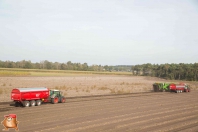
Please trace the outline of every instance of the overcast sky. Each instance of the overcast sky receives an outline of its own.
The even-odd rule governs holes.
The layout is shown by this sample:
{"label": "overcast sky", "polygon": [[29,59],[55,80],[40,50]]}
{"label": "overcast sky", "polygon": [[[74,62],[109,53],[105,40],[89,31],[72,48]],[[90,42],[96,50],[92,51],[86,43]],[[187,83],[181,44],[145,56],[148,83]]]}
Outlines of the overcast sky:
{"label": "overcast sky", "polygon": [[109,65],[130,65],[148,63],[156,64],[167,63],[193,63],[198,62],[198,1],[194,0],[30,0],[0,0],[0,60],[19,61],[25,59],[34,62],[39,62],[42,60],[46,60],[54,62],[65,62],[69,61],[82,63],[86,62],[90,65],[94,64]]}

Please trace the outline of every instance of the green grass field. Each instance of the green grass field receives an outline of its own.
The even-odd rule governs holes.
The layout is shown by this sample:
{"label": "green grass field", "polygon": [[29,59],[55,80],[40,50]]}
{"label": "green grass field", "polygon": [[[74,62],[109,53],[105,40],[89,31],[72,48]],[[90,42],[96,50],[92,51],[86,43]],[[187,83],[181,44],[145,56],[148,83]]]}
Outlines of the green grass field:
{"label": "green grass field", "polygon": [[129,75],[129,76],[133,74],[130,72],[105,72],[89,71],[82,71],[66,70],[54,70],[38,69],[25,69],[9,68],[0,68],[0,76],[66,76],[83,75],[91,75],[95,74],[104,75]]}

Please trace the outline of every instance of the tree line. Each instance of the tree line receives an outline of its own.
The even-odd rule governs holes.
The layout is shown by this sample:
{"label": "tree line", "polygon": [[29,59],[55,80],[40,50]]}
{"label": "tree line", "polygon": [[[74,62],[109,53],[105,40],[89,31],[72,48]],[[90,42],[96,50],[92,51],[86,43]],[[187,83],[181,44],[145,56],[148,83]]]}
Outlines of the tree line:
{"label": "tree line", "polygon": [[148,64],[136,65],[132,66],[132,73],[135,75],[139,75],[150,76],[162,78],[173,80],[180,80],[197,81],[198,79],[198,63],[190,64],[181,63],[177,64],[154,64],[146,63]]}
{"label": "tree line", "polygon": [[133,75],[137,75],[150,76],[168,79],[175,80],[180,80],[197,81],[198,79],[198,63],[190,64],[181,63],[177,64],[167,64],[169,63],[163,64],[152,64],[150,63],[138,65],[118,65],[114,66],[102,65],[90,65],[90,66],[86,63],[73,63],[69,61],[65,63],[53,62],[46,60],[34,63],[33,62],[24,60],[15,62],[11,61],[1,61],[0,59],[0,68],[14,68],[35,69],[39,69],[60,70],[68,70],[89,71],[104,71],[115,72],[113,71],[122,72],[132,72]]}
{"label": "tree line", "polygon": [[94,64],[96,65],[90,65],[90,66],[86,63],[72,63],[71,61],[65,62],[67,63],[51,62],[47,60],[42,61],[34,63],[29,60],[29,61],[24,60],[15,62],[11,61],[1,61],[0,59],[0,68],[16,68],[33,69],[41,69],[58,70],[70,70],[87,71],[110,71],[108,72],[115,71],[122,71],[122,72],[126,71],[130,72],[131,68],[131,66],[113,66],[103,65],[105,66]]}

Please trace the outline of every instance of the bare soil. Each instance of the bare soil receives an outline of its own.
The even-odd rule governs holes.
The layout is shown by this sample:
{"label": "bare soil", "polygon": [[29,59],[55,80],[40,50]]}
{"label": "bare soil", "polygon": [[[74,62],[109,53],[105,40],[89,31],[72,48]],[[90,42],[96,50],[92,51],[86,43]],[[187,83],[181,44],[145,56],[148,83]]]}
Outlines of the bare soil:
{"label": "bare soil", "polygon": [[[19,131],[30,132],[50,132],[54,131],[61,132],[123,132],[127,131],[130,132],[138,131],[136,132],[174,132],[178,131],[183,132],[194,132],[198,131],[198,91],[193,91],[189,93],[152,92],[150,93],[136,93],[121,95],[102,96],[84,97],[68,97],[66,103],[53,104],[47,103],[40,106],[30,107],[25,108],[19,107],[10,106],[10,102],[0,102],[0,119],[3,120],[4,116],[12,113],[17,114],[17,119],[20,123],[19,124]],[[0,130],[2,130],[4,126],[0,125]],[[14,129],[10,129],[9,132],[14,132]]]}
{"label": "bare soil", "polygon": [[[144,92],[148,92],[152,91],[152,84],[156,82],[180,82],[178,81],[174,81],[161,79],[153,77],[133,76],[123,76],[119,75],[115,76],[111,75],[88,75],[84,76],[80,75],[71,75],[73,76],[59,77],[0,77],[0,102],[10,101],[10,96],[11,90],[14,88],[27,87],[46,87],[52,89],[57,89],[61,90],[66,97],[87,96],[94,95],[115,94],[131,93]],[[198,85],[198,82],[186,82],[186,83],[191,85],[191,89],[193,90],[197,89]]]}

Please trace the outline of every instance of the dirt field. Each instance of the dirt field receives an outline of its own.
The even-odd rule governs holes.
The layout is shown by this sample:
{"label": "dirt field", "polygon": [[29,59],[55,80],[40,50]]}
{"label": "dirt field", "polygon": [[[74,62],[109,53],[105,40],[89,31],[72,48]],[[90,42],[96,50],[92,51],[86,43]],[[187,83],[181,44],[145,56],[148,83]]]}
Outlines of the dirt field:
{"label": "dirt field", "polygon": [[[0,102],[0,119],[2,120],[5,118],[2,116],[12,113],[17,114],[17,118],[20,123],[19,126],[19,130],[25,132],[50,132],[54,131],[61,132],[98,132],[96,131],[105,132],[122,132],[126,131],[131,132],[135,131],[142,132],[148,131],[153,132],[173,132],[177,131],[184,132],[194,132],[198,131],[198,91],[193,91],[189,93],[168,93],[170,92],[162,93],[163,92],[155,93],[135,93],[126,95],[100,96],[81,98],[73,97],[75,98],[68,98],[66,103],[62,104],[43,104],[39,106],[25,108],[10,106],[10,102]],[[0,125],[0,130],[4,129],[2,125]],[[15,131],[13,129],[8,130],[11,132]]]}
{"label": "dirt field", "polygon": [[[61,90],[66,97],[85,96],[93,95],[114,94],[132,93],[141,92],[148,92],[152,90],[152,84],[156,82],[178,82],[176,81],[169,81],[161,79],[151,77],[133,76],[123,76],[119,75],[115,76],[111,75],[75,75],[75,74],[71,76],[59,77],[0,77],[0,102],[10,101],[10,95],[11,91],[13,88],[26,87],[47,87],[51,89],[57,89]],[[197,89],[198,85],[198,82],[186,82],[192,86],[191,90],[192,89]]]}

